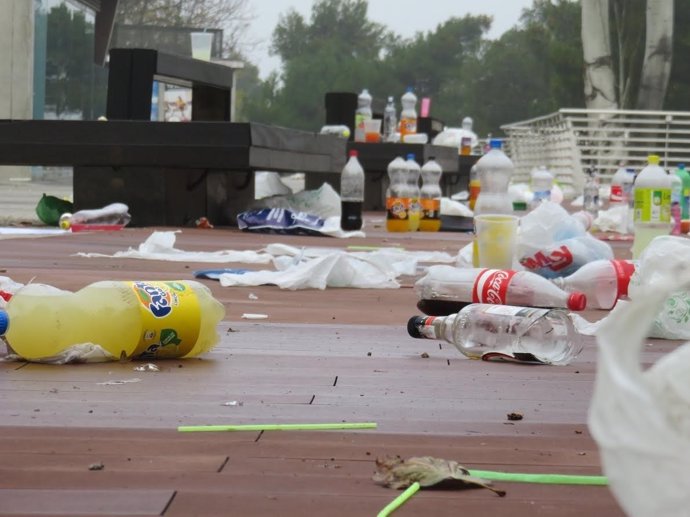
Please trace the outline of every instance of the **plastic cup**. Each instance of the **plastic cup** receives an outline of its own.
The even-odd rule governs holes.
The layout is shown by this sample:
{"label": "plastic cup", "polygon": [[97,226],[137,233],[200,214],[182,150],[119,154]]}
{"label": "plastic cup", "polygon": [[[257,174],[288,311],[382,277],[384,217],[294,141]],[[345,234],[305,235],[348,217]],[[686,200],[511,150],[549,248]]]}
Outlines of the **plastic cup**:
{"label": "plastic cup", "polygon": [[370,119],[364,121],[365,137],[365,142],[376,143],[381,142],[381,119]]}
{"label": "plastic cup", "polygon": [[195,59],[210,61],[213,38],[213,33],[209,32],[192,32],[191,37],[192,57]]}
{"label": "plastic cup", "polygon": [[500,269],[512,269],[516,252],[517,232],[519,217],[512,215],[506,215],[487,214],[474,216],[475,236],[475,244],[478,267]]}

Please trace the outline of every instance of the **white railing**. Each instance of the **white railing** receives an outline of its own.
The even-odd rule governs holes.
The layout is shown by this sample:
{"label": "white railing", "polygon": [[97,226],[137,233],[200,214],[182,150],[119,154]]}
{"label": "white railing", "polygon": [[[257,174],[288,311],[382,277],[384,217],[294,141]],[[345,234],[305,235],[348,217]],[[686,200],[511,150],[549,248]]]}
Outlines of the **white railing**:
{"label": "white railing", "polygon": [[552,171],[568,198],[582,193],[586,169],[593,164],[599,172],[602,182],[608,182],[622,162],[638,170],[645,166],[648,154],[658,154],[664,167],[671,168],[680,163],[690,163],[690,112],[615,110],[562,109],[555,113],[524,121],[507,124],[502,127],[507,136],[506,149],[516,167],[514,182],[529,182],[530,170],[543,164]]}

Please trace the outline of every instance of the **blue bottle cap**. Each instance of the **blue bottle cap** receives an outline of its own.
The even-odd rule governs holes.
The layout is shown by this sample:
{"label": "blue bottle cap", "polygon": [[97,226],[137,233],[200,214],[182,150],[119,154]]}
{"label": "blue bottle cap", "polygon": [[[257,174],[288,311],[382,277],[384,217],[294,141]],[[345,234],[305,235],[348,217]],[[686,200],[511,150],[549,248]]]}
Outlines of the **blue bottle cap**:
{"label": "blue bottle cap", "polygon": [[501,149],[502,147],[502,140],[500,139],[491,139],[490,142],[490,148],[493,149]]}
{"label": "blue bottle cap", "polygon": [[9,317],[7,312],[3,310],[0,310],[0,335],[4,335],[6,332],[8,328],[9,324]]}
{"label": "blue bottle cap", "polygon": [[683,169],[685,168],[685,164],[683,163],[679,163],[677,166],[678,168]]}
{"label": "blue bottle cap", "polygon": [[414,153],[410,153],[406,155],[408,160],[413,160],[414,162],[415,158],[415,154]]}

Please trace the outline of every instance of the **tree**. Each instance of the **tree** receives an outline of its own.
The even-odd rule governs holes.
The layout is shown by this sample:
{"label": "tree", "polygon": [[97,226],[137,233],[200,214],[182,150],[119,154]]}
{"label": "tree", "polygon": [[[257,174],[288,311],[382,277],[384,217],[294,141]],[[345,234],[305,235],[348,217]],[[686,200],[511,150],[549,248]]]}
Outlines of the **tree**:
{"label": "tree", "polygon": [[586,105],[588,109],[616,109],[618,105],[615,88],[615,78],[612,65],[612,58],[609,23],[609,0],[582,0],[582,40],[585,70],[584,90]]}
{"label": "tree", "polygon": [[662,109],[670,76],[673,53],[673,0],[647,0],[645,51],[639,92],[637,102],[637,108],[655,110]]}

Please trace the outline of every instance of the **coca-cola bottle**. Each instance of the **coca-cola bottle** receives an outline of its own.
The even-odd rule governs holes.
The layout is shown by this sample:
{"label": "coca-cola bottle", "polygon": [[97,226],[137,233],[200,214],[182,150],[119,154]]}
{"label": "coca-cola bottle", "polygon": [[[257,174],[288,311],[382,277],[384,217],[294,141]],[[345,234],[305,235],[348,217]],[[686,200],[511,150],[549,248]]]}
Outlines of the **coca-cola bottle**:
{"label": "coca-cola bottle", "polygon": [[469,358],[487,360],[496,359],[543,364],[566,365],[582,351],[583,343],[567,313],[559,309],[544,309],[503,305],[479,304],[471,304],[462,309],[459,313],[442,317],[426,316],[414,316],[408,322],[407,329],[410,336],[417,338],[442,339],[455,345],[458,350]]}
{"label": "coca-cola bottle", "polygon": [[635,270],[635,262],[628,260],[595,260],[584,265],[572,274],[566,277],[554,278],[550,280],[557,286],[568,292],[576,291],[585,293],[588,301],[588,308],[604,309],[608,310],[613,308],[619,298],[627,296],[630,278]]}
{"label": "coca-cola bottle", "polygon": [[528,271],[523,271],[471,268],[461,268],[445,265],[436,265],[429,268],[426,275],[417,281],[414,288],[419,300],[417,307],[427,315],[447,315],[457,312],[470,303],[481,303],[553,308],[566,308],[576,311],[584,310],[586,305],[586,296],[581,292],[567,292],[539,275]]}

